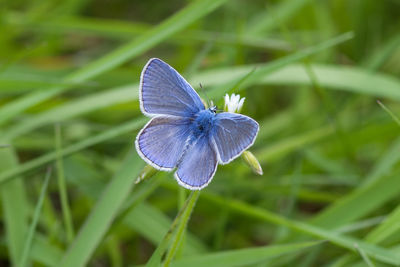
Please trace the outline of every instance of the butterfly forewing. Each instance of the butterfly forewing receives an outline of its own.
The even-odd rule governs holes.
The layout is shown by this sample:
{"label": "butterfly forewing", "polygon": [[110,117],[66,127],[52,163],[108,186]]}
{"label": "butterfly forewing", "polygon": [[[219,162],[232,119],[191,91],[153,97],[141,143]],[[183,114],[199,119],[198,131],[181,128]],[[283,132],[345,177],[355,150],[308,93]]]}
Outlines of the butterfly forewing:
{"label": "butterfly forewing", "polygon": [[226,164],[237,157],[245,150],[253,144],[258,132],[259,126],[257,122],[249,117],[240,114],[224,112],[217,114],[215,119],[214,130],[212,133],[212,138],[218,153],[220,162]]}
{"label": "butterfly forewing", "polygon": [[141,108],[144,114],[152,116],[157,115],[168,115],[186,117],[191,117],[199,111],[205,108],[199,96],[196,92],[182,76],[174,69],[166,63],[159,59],[155,58],[149,60],[142,73],[141,79],[140,94]]}
{"label": "butterfly forewing", "polygon": [[182,158],[178,164],[177,171],[175,176],[180,184],[186,188],[193,190],[200,189],[206,186],[210,182],[216,171],[218,162],[217,155],[212,145],[209,141],[209,136],[203,136],[198,139],[192,144],[188,146],[187,150],[184,153]]}
{"label": "butterfly forewing", "polygon": [[190,134],[190,120],[186,118],[170,117],[159,116],[151,119],[151,120],[142,130],[138,135],[136,139],[136,146],[137,150],[146,161],[155,168],[163,170],[171,170],[176,167],[177,162],[181,158],[187,140]]}

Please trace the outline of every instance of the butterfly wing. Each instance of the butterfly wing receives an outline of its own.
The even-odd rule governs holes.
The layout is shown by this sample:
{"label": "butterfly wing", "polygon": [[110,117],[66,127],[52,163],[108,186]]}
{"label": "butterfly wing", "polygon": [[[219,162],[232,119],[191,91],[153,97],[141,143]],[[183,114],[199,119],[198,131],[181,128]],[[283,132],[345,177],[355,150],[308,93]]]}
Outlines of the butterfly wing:
{"label": "butterfly wing", "polygon": [[174,69],[171,66],[159,59],[153,58],[147,63],[142,72],[139,92],[139,96],[141,107],[143,113],[150,116],[161,115],[169,115],[185,117],[190,117],[199,111],[205,108],[198,94],[182,76]]}
{"label": "butterfly wing", "polygon": [[240,155],[245,150],[251,146],[254,142],[259,129],[258,123],[254,120],[244,115],[234,113],[224,112],[216,115],[215,120],[215,124],[212,136],[213,141],[219,156],[220,163],[224,164],[228,163]]}
{"label": "butterfly wing", "polygon": [[217,168],[218,160],[217,154],[214,148],[210,142],[208,136],[203,136],[196,141],[188,147],[178,165],[177,173],[175,173],[175,177],[180,185],[188,189],[193,190],[198,190],[203,188],[209,184],[215,173]]}
{"label": "butterfly wing", "polygon": [[141,157],[149,164],[157,169],[169,171],[176,167],[177,162],[181,157],[186,146],[186,140],[188,139],[190,132],[190,126],[189,128],[190,120],[187,118],[171,117],[163,116],[159,116],[151,119],[139,133],[135,141],[136,149]]}

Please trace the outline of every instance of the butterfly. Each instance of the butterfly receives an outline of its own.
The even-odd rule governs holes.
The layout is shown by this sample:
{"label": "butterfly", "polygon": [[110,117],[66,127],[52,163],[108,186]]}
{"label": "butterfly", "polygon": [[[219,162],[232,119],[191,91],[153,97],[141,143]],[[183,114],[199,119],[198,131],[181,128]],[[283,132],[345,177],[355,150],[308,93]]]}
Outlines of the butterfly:
{"label": "butterfly", "polygon": [[144,115],[151,117],[151,119],[138,134],[135,141],[136,150],[143,160],[158,170],[169,171],[176,169],[175,178],[180,185],[191,190],[200,190],[208,185],[216,172],[218,163],[227,164],[237,157],[254,143],[259,127],[258,123],[250,117],[235,113],[224,112],[218,113],[215,105],[207,109],[197,93],[185,79],[172,67],[158,58],[151,58],[142,70],[139,93],[140,108]]}

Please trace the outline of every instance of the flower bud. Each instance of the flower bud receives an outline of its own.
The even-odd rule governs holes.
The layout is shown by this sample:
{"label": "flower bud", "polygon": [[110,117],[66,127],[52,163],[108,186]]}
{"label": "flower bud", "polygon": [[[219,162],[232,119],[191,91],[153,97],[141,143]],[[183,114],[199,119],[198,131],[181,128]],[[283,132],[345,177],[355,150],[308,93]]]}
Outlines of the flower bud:
{"label": "flower bud", "polygon": [[253,172],[259,175],[263,175],[263,171],[261,166],[259,162],[255,156],[254,155],[254,154],[249,151],[244,151],[241,156],[242,158],[245,162],[251,169]]}
{"label": "flower bud", "polygon": [[149,165],[146,165],[141,172],[135,182],[136,185],[144,180],[151,178],[154,174],[156,174],[157,171],[158,170]]}

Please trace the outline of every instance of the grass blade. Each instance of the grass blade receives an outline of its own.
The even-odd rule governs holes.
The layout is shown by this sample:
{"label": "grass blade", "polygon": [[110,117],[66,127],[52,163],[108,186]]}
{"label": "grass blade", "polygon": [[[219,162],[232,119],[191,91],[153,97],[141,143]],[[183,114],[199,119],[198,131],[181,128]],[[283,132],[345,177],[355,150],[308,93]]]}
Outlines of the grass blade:
{"label": "grass blade", "polygon": [[396,185],[397,181],[396,175],[384,176],[389,174],[392,167],[399,161],[400,157],[398,151],[400,148],[400,138],[392,145],[392,147],[373,168],[365,179],[365,184],[343,197],[321,212],[312,219],[310,223],[327,228],[338,227],[352,221],[357,219],[366,214],[389,199],[397,195],[399,192]]}
{"label": "grass blade", "polygon": [[[5,237],[8,247],[8,258],[13,265],[17,265],[20,261],[23,249],[25,243],[25,239],[28,228],[27,215],[29,206],[26,197],[24,185],[22,179],[17,179],[1,185],[1,200],[3,216],[3,222],[5,230]],[[9,169],[15,168],[18,166],[18,162],[16,154],[12,149],[2,149],[0,152],[0,169],[5,171]]]}
{"label": "grass blade", "polygon": [[386,249],[343,235],[333,231],[324,229],[310,224],[288,219],[279,215],[263,209],[255,207],[243,202],[232,199],[225,199],[215,195],[207,194],[203,194],[203,197],[211,202],[228,208],[233,211],[247,216],[278,225],[285,226],[296,231],[300,232],[325,240],[327,240],[336,245],[347,249],[351,251],[356,251],[354,244],[357,243],[360,248],[369,256],[385,263],[397,265],[400,260],[400,257],[396,254]]}
{"label": "grass blade", "polygon": [[354,244],[355,247],[368,267],[375,267],[375,263],[374,265],[373,263],[369,258],[367,254],[357,245],[359,244]]}
{"label": "grass blade", "polygon": [[289,1],[282,1],[271,10],[268,8],[266,8],[266,14],[263,14],[259,20],[248,27],[248,33],[246,34],[253,35],[261,35],[265,32],[267,32],[275,28],[277,28],[281,25],[285,23],[285,21],[289,19],[305,5],[311,1],[309,0],[293,0]]}
{"label": "grass blade", "polygon": [[203,255],[193,256],[172,262],[172,267],[185,267],[183,266],[200,267],[204,266],[211,267],[223,267],[244,266],[248,266],[263,262],[263,261],[286,254],[298,252],[321,243],[320,241],[316,242],[309,242],[278,245],[271,245],[262,247],[241,249],[221,252],[211,253]]}
{"label": "grass blade", "polygon": [[177,229],[184,229],[196,202],[200,191],[193,191],[187,199],[185,203],[172,223],[168,231],[163,238],[163,239],[158,246],[147,263],[145,267],[156,267],[160,266],[163,254],[167,249],[170,242],[172,238],[176,236]]}
{"label": "grass blade", "polygon": [[382,109],[387,112],[394,121],[400,126],[400,119],[381,102],[382,101],[377,100],[377,102]]}
{"label": "grass blade", "polygon": [[[256,84],[261,80],[266,77],[270,74],[290,64],[306,58],[312,55],[338,45],[347,41],[351,40],[354,36],[352,32],[348,32],[333,38],[320,43],[314,46],[309,47],[297,52],[281,58],[274,61],[266,64],[256,69],[252,74],[248,76],[241,82],[244,76],[248,74],[251,70],[250,69],[247,73],[240,76],[229,76],[233,78],[227,85],[221,86],[214,91],[212,95],[220,95],[226,91],[226,88],[233,88],[236,84],[241,83],[241,88],[242,90],[251,85]],[[306,72],[306,76],[309,81],[309,77],[309,76]],[[310,84],[313,83],[310,80]]]}
{"label": "grass blade", "polygon": [[174,236],[172,240],[172,244],[166,255],[165,260],[163,264],[164,267],[168,267],[171,263],[171,262],[174,258],[177,251],[181,243],[191,214],[193,210],[197,200],[200,194],[200,190],[195,190],[197,191],[192,191],[188,198],[188,204],[186,209],[185,209],[181,219],[178,223],[177,231],[175,236]]}
{"label": "grass blade", "polygon": [[66,120],[92,111],[100,108],[104,108],[117,103],[126,102],[132,100],[137,100],[138,92],[138,84],[133,86],[128,86],[120,87],[104,92],[93,94],[87,97],[84,97],[44,112],[9,129],[4,135],[6,137],[12,139],[41,126],[53,123],[58,123]]}
{"label": "grass blade", "polygon": [[44,180],[36,207],[34,213],[32,222],[29,228],[27,237],[25,243],[25,244],[19,265],[19,266],[23,267],[26,266],[29,258],[29,256],[32,246],[33,239],[39,219],[39,215],[40,216],[43,203],[45,194],[47,190],[48,185],[51,175],[51,171],[50,167],[47,171],[46,176]]}
{"label": "grass blade", "polygon": [[[38,115],[36,118],[24,121],[8,130],[4,135],[7,139],[12,139],[22,134],[30,131],[40,126],[53,122],[59,122],[68,118],[114,104],[137,99],[138,94],[136,89],[139,86],[135,85],[133,86],[126,86],[113,91],[98,94],[69,104]],[[213,72],[214,78],[204,77],[200,80],[193,82],[193,84],[199,84],[203,81],[207,81],[207,87],[213,82],[220,87],[213,92],[213,95],[222,95],[226,90],[226,88],[232,88],[239,83],[241,83],[242,77],[247,77],[243,80],[242,89],[251,84],[257,83],[262,80],[270,74],[284,67],[289,64],[297,61],[319,52],[347,41],[353,37],[352,33],[346,33],[314,46],[266,64],[252,72],[254,70],[254,66],[239,75],[234,71],[236,75],[232,75],[232,69],[230,68],[223,73]],[[310,83],[307,73],[304,73],[306,81]],[[327,78],[335,83],[336,79],[332,80],[330,74]],[[287,81],[289,77],[285,76],[281,81]],[[295,73],[304,72],[303,67]],[[380,91],[375,89],[375,93]],[[229,76],[229,80],[225,79]]]}
{"label": "grass blade", "polygon": [[305,146],[305,145],[319,141],[331,135],[334,131],[332,127],[328,126],[309,131],[303,134],[299,134],[295,136],[287,138],[268,147],[259,150],[255,153],[258,160],[262,162],[266,162],[267,160],[271,160],[289,152],[291,152],[296,149]]}
{"label": "grass blade", "polygon": [[[135,35],[140,35],[150,30],[153,26],[143,23],[136,23],[131,21],[108,19],[102,18],[100,19],[92,17],[82,17],[74,16],[72,17],[64,17],[60,19],[41,21],[26,21],[23,17],[19,17],[18,21],[12,20],[12,18],[5,18],[9,24],[15,25],[22,25],[26,28],[33,29],[37,31],[62,33],[67,32],[80,33],[121,40],[125,40],[130,38]],[[173,38],[165,39],[166,42],[175,44],[204,42],[205,44],[211,40],[217,44],[222,45],[235,45],[240,44],[246,46],[257,48],[283,50],[290,50],[289,46],[286,42],[279,39],[250,36],[242,36],[239,40],[236,35],[228,32],[219,32],[217,33],[204,30],[192,30],[188,29],[177,34],[173,34]]]}
{"label": "grass blade", "polygon": [[[321,86],[327,89],[332,89],[345,91],[353,93],[369,95],[377,97],[383,97],[395,100],[400,100],[400,80],[393,76],[377,73],[373,75],[365,69],[354,67],[349,67],[319,64],[312,64],[311,66]],[[230,68],[224,68],[205,71],[193,77],[191,84],[207,81],[206,86],[221,86],[232,81],[238,77],[242,77],[251,71],[255,67],[259,67],[251,77],[252,83],[259,84],[274,85],[295,86],[303,85],[308,86],[312,84],[302,64],[284,64],[278,69],[274,69],[269,73],[265,73],[261,77],[257,77],[257,73],[261,72],[263,67],[255,65]],[[287,63],[291,63],[301,59],[299,54],[301,51],[292,55],[294,58],[297,53],[297,57],[291,60],[286,57]],[[263,66],[267,69],[267,64]]]}
{"label": "grass blade", "polygon": [[55,246],[48,241],[44,236],[37,234],[36,234],[34,238],[34,241],[32,246],[31,255],[32,260],[41,263],[46,266],[56,266],[63,254],[63,252],[59,247]]}
{"label": "grass blade", "polygon": [[[5,137],[12,139],[47,124],[65,120],[103,108],[122,103],[137,100],[137,84],[133,84],[92,95],[42,113],[23,121],[8,129],[4,134]],[[372,75],[363,69],[352,67],[341,67],[317,64],[311,66],[316,75],[321,86],[328,89],[344,90],[353,93],[357,93],[371,95],[377,97],[384,97],[396,100],[400,100],[400,81],[390,76],[379,74]],[[267,73],[268,69],[267,65],[258,68],[246,81],[251,80],[250,83],[272,85],[311,85],[311,82],[302,65],[284,65],[298,60],[299,55],[284,59],[286,63],[278,69],[271,69],[272,73]],[[226,68],[206,71],[195,76],[191,81],[192,84],[198,84],[207,81],[206,86],[219,86],[220,88],[214,96],[223,94],[227,88],[226,84],[230,84],[233,86],[238,82],[237,77],[242,77],[251,72],[257,66],[255,65],[230,68]],[[263,76],[253,79],[261,69]],[[318,51],[314,49],[314,54]]]}
{"label": "grass blade", "polygon": [[[124,219],[124,224],[129,226],[148,240],[157,245],[161,242],[163,237],[167,232],[172,222],[169,218],[154,207],[150,205],[145,203],[141,203],[136,207],[128,213]],[[205,247],[196,237],[189,233],[186,236],[185,253],[190,254],[197,254],[206,251]]]}
{"label": "grass blade", "polygon": [[392,211],[381,224],[370,232],[365,238],[367,241],[375,244],[380,243],[386,239],[391,236],[393,236],[398,232],[400,231],[400,206],[396,206],[398,207]]}
{"label": "grass blade", "polygon": [[142,160],[138,157],[136,152],[130,152],[124,162],[110,182],[88,217],[85,223],[80,230],[77,236],[66,252],[62,260],[58,266],[63,267],[75,266],[75,267],[88,265],[87,263],[112,223],[114,218],[117,214],[119,209],[128,195],[134,185],[134,181],[133,177],[138,174],[143,166]]}
{"label": "grass blade", "polygon": [[[136,130],[140,127],[145,123],[145,118],[140,120],[135,120],[113,128],[108,131],[99,134],[88,138],[80,142],[67,147],[63,149],[59,152],[59,157],[64,157],[71,154],[79,151],[86,148],[110,139],[122,134],[128,133],[132,131]],[[14,177],[19,174],[21,174],[41,166],[52,161],[56,160],[58,155],[57,152],[52,152],[20,165],[12,169],[4,171],[0,175],[0,184],[6,182]]]}
{"label": "grass blade", "polygon": [[64,223],[66,231],[66,239],[68,244],[73,240],[74,234],[73,225],[71,217],[70,208],[68,202],[68,197],[67,190],[64,173],[64,169],[63,165],[61,152],[62,148],[61,133],[61,128],[60,124],[55,124],[56,147],[56,153],[57,157],[56,162],[57,170],[58,186],[61,205]]}
{"label": "grass blade", "polygon": [[[198,0],[191,3],[187,6],[146,33],[111,52],[66,77],[63,82],[83,82],[95,77],[100,74],[110,70],[122,64],[132,58],[155,46],[170,36],[180,31],[193,22],[211,12],[228,0]],[[1,115],[0,120],[0,126],[25,110],[54,96],[71,88],[67,86],[59,86],[32,93],[13,102],[4,106],[0,110]]]}

